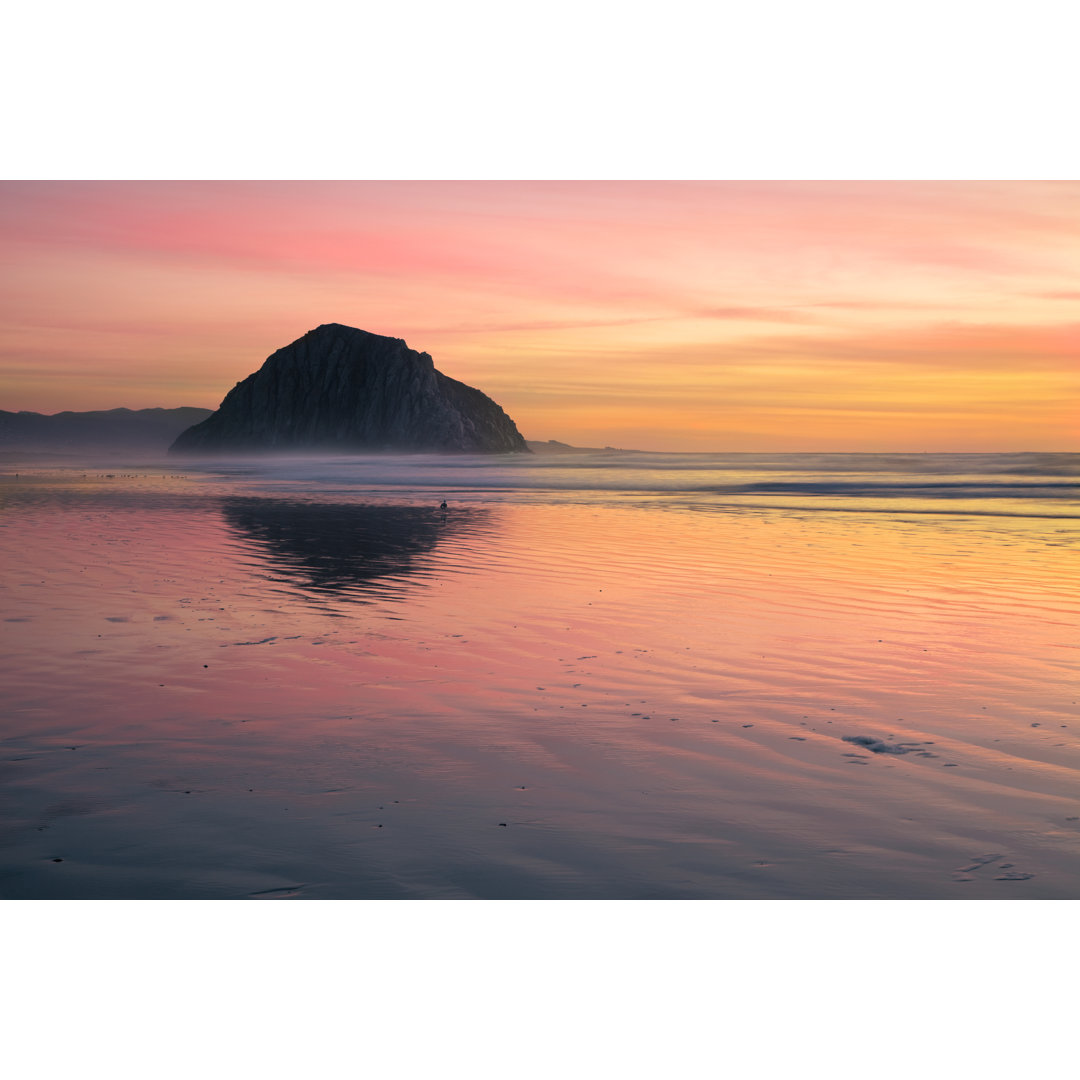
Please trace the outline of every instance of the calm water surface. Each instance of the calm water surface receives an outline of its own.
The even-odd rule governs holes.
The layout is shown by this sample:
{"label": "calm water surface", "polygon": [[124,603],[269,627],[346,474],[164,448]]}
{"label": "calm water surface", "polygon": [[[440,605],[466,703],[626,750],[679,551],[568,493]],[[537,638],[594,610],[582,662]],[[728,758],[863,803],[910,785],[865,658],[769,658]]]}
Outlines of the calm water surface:
{"label": "calm water surface", "polygon": [[0,896],[14,898],[1080,898],[1080,719],[1078,711],[1080,455],[684,455],[555,453],[526,459],[410,457],[187,465],[14,465],[0,473],[0,628],[4,687],[0,733]]}

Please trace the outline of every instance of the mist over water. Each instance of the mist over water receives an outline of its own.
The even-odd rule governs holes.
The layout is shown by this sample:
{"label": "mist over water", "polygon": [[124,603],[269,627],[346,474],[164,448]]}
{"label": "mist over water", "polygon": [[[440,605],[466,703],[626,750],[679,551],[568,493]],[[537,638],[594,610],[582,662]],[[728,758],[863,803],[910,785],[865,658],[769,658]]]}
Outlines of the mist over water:
{"label": "mist over water", "polygon": [[493,457],[302,458],[145,465],[21,464],[0,476],[0,595],[6,690],[0,746],[0,897],[1074,898],[1080,894],[1080,728],[1078,682],[1080,455],[701,455],[596,451]]}
{"label": "mist over water", "polygon": [[407,497],[428,498],[445,493],[466,500],[573,499],[584,494],[600,500],[606,495],[654,497],[701,496],[701,506],[793,505],[792,499],[808,509],[884,509],[924,513],[978,512],[1014,515],[1077,516],[1080,487],[1080,454],[783,454],[779,455],[646,453],[611,450],[486,456],[373,456],[353,458],[279,457],[196,465],[211,478],[221,471],[251,491],[304,496],[383,496],[396,491]]}

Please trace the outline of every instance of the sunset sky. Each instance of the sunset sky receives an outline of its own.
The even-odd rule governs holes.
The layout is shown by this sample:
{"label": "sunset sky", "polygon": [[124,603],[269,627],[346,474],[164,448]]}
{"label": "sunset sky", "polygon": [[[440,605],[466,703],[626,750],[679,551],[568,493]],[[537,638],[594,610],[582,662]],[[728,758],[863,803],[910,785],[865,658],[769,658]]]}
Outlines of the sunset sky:
{"label": "sunset sky", "polygon": [[956,182],[26,182],[0,182],[0,409],[33,411],[217,404],[233,384],[258,368],[269,354],[321,323],[339,322],[399,338],[432,355],[438,369],[487,392],[507,410],[527,438],[660,450],[1080,450],[1080,183]]}

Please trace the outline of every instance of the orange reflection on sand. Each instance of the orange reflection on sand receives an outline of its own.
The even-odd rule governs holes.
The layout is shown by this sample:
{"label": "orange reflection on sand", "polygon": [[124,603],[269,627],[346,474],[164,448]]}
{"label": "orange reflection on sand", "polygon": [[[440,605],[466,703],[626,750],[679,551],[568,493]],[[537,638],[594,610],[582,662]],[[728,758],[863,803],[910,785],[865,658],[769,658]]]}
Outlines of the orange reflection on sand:
{"label": "orange reflection on sand", "polygon": [[[5,867],[41,895],[246,895],[290,887],[310,896],[999,896],[1068,896],[1080,890],[1074,810],[1080,751],[1074,717],[1074,634],[1080,599],[1068,584],[1075,523],[920,513],[847,512],[752,506],[753,497],[594,495],[588,501],[452,502],[445,517],[432,505],[305,504],[146,481],[71,484],[36,503],[27,497],[0,543],[6,562],[4,644],[10,660],[5,743],[18,797]],[[63,851],[65,879],[50,877],[54,849]]]}

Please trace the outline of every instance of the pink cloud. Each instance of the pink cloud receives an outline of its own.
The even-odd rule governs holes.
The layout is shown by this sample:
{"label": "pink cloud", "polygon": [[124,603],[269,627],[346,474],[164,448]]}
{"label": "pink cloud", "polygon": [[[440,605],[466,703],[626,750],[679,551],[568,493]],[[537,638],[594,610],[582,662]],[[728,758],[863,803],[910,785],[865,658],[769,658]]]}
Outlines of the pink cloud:
{"label": "pink cloud", "polygon": [[[405,338],[461,378],[475,372],[511,393],[527,393],[532,380],[557,380],[564,400],[633,378],[631,392],[645,409],[675,371],[739,364],[752,371],[796,370],[808,389],[821,369],[890,365],[905,370],[1068,372],[1077,360],[1076,324],[1040,322],[1048,301],[1080,300],[1080,184],[584,183],[129,183],[0,183],[0,382],[6,407],[34,381],[32,407],[50,411],[49,398],[77,408],[89,371],[140,396],[101,404],[205,403],[259,365],[267,354],[321,322],[340,321]],[[79,373],[76,391],[64,384],[65,373]]]}

